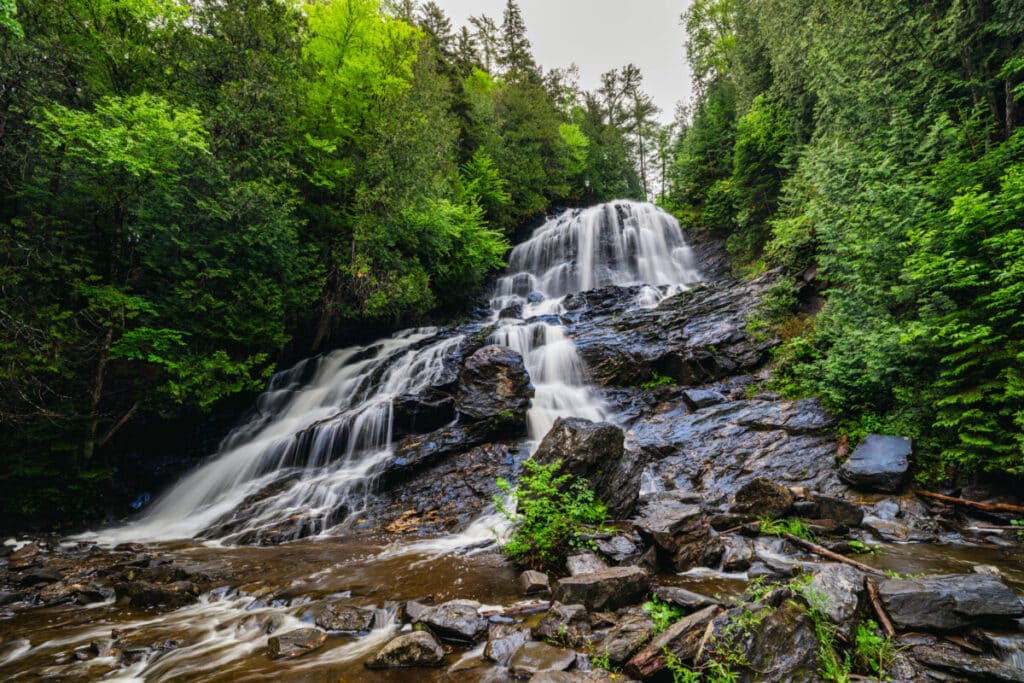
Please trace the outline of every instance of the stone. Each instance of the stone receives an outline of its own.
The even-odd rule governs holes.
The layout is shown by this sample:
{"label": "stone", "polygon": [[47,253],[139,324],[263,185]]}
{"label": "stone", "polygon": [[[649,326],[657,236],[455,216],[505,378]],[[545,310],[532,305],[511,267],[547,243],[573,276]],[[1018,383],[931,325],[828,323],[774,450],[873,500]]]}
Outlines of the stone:
{"label": "stone", "polygon": [[1024,683],[1024,669],[1009,662],[1005,662],[986,656],[975,656],[965,653],[961,648],[952,646],[946,642],[935,645],[913,648],[913,658],[921,665],[930,669],[941,671],[958,677],[954,680],[974,680],[998,683]]}
{"label": "stone", "polygon": [[856,617],[858,609],[862,604],[864,588],[863,581],[864,577],[863,573],[851,566],[840,564],[828,564],[823,566],[813,574],[809,587],[813,595],[821,596],[821,604],[816,606],[848,637],[854,636],[856,629]]}
{"label": "stone", "polygon": [[396,637],[391,640],[369,660],[364,664],[367,668],[374,669],[406,668],[411,667],[433,667],[442,666],[444,659],[444,651],[440,642],[430,633],[426,631],[414,631]]}
{"label": "stone", "polygon": [[197,601],[201,590],[195,583],[188,581],[178,581],[167,584],[156,584],[143,581],[131,581],[115,584],[114,588],[117,599],[127,599],[131,606],[143,608],[160,607],[168,609],[176,609]]}
{"label": "stone", "polygon": [[576,576],[582,574],[587,574],[609,568],[607,564],[591,551],[585,551],[569,556],[566,561],[566,568],[571,576]]}
{"label": "stone", "polygon": [[37,542],[33,541],[24,545],[20,548],[12,553],[8,559],[8,568],[12,570],[21,570],[36,566],[42,563],[42,553],[40,545]]}
{"label": "stone", "polygon": [[647,572],[637,566],[623,566],[604,569],[596,572],[564,578],[558,581],[554,593],[556,599],[564,603],[574,604],[579,603],[591,610],[599,610],[614,609],[639,602],[648,591],[650,584],[650,578]]}
{"label": "stone", "polygon": [[659,547],[676,571],[685,571],[697,566],[715,566],[722,554],[723,548],[717,538],[713,537],[709,522],[699,506],[684,503],[667,494],[645,500],[634,523],[639,533]]}
{"label": "stone", "polygon": [[510,318],[517,319],[522,318],[523,312],[523,307],[521,303],[515,303],[501,309],[498,316],[500,320]]}
{"label": "stone", "polygon": [[429,390],[420,394],[409,394],[400,396],[393,400],[393,436],[411,434],[423,434],[440,429],[456,419],[455,399],[450,394]]}
{"label": "stone", "polygon": [[916,629],[942,631],[953,630],[976,624],[988,626],[1024,616],[1024,605],[1012,590],[998,578],[979,574],[929,576],[915,579],[889,580],[878,583],[879,594],[883,604],[897,628],[904,630]]}
{"label": "stone", "polygon": [[715,390],[703,389],[686,389],[680,394],[683,399],[691,409],[696,410],[726,402],[727,398],[721,393]]}
{"label": "stone", "polygon": [[720,601],[712,597],[677,587],[665,586],[660,586],[653,589],[654,596],[663,601],[675,604],[690,612],[698,611],[707,607],[721,605]]}
{"label": "stone", "polygon": [[404,614],[409,621],[414,622],[420,621],[420,619],[433,607],[418,601],[407,601],[403,607]]}
{"label": "stone", "polygon": [[367,631],[372,628],[375,617],[373,610],[340,603],[333,603],[324,607],[315,617],[315,625],[328,631],[349,631],[354,632]]}
{"label": "stone", "polygon": [[586,479],[597,498],[606,505],[612,517],[621,518],[629,515],[635,505],[639,495],[642,463],[624,449],[624,434],[621,428],[606,422],[594,422],[581,418],[558,418],[542,440],[533,457],[539,464],[561,463],[560,471]]}
{"label": "stone", "polygon": [[905,437],[876,435],[872,434],[867,436],[840,468],[839,473],[840,477],[852,486],[862,490],[894,493],[899,492],[903,485],[909,468],[909,457],[912,453],[912,444],[910,439]]}
{"label": "stone", "polygon": [[616,624],[596,647],[598,654],[607,657],[609,662],[617,666],[626,663],[651,637],[654,630],[654,621],[647,613],[628,614]]}
{"label": "stone", "polygon": [[623,535],[617,535],[607,539],[603,538],[595,540],[595,544],[598,550],[605,556],[617,564],[621,564],[637,557],[640,551],[633,539]]}
{"label": "stone", "polygon": [[539,672],[529,679],[530,683],[628,683],[629,679],[624,678],[621,674],[616,674],[600,669],[594,669],[585,672],[578,669],[573,671],[551,672]]}
{"label": "stone", "polygon": [[63,578],[63,572],[55,568],[49,567],[43,567],[28,571],[22,574],[18,582],[22,586],[27,587],[39,584],[46,584],[58,582]]}
{"label": "stone", "polygon": [[724,550],[721,562],[721,567],[723,571],[730,572],[741,572],[749,568],[754,559],[754,552],[748,541],[741,537],[735,536],[727,536],[722,539],[722,543]]}
{"label": "stone", "polygon": [[480,349],[467,359],[459,375],[456,404],[459,415],[470,420],[483,420],[497,422],[507,426],[509,438],[525,434],[525,416],[535,391],[520,354],[509,348],[491,344]]}
{"label": "stone", "polygon": [[738,514],[753,514],[759,517],[769,517],[776,518],[785,516],[793,504],[793,496],[788,488],[763,478],[757,478],[743,485],[737,492],[735,496],[735,501],[729,511]]}
{"label": "stone", "polygon": [[583,647],[589,642],[592,630],[590,619],[586,607],[580,604],[568,605],[555,601],[539,623],[532,631],[534,638],[546,640],[573,647]]}
{"label": "stone", "polygon": [[550,586],[549,577],[544,573],[532,570],[528,570],[521,573],[518,579],[518,584],[520,592],[524,595],[533,595],[546,593],[550,591]]}
{"label": "stone", "polygon": [[855,504],[840,498],[814,493],[811,498],[816,507],[815,514],[807,516],[816,519],[825,519],[832,520],[845,527],[859,527],[864,519],[864,510]]}
{"label": "stone", "polygon": [[488,640],[483,653],[484,658],[500,666],[507,666],[515,653],[526,643],[530,640],[531,636],[530,630],[514,624],[492,624],[489,629]]}
{"label": "stone", "polygon": [[268,641],[268,656],[273,659],[289,659],[299,657],[317,649],[325,643],[328,635],[323,630],[316,628],[303,628],[270,637]]}
{"label": "stone", "polygon": [[529,642],[519,649],[509,662],[508,670],[511,677],[518,680],[530,680],[535,674],[548,672],[564,671],[570,668],[576,661],[576,653],[571,650],[556,647],[540,642]]}
{"label": "stone", "polygon": [[416,622],[429,626],[442,640],[459,644],[472,644],[484,639],[488,630],[488,621],[479,615],[480,604],[474,601],[464,600],[453,600],[431,608],[419,617]]}
{"label": "stone", "polygon": [[629,660],[624,670],[628,675],[641,679],[647,679],[665,670],[666,664],[664,653],[666,649],[681,660],[691,660],[696,656],[708,626],[722,610],[716,606],[709,606],[682,619],[671,625],[666,631],[659,635],[646,647]]}

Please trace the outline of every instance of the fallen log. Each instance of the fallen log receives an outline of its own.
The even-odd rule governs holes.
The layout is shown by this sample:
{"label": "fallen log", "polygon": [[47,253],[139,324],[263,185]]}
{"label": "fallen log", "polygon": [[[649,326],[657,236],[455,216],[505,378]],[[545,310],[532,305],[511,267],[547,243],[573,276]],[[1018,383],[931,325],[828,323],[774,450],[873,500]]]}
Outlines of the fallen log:
{"label": "fallen log", "polygon": [[870,601],[875,612],[879,619],[879,622],[886,636],[890,638],[894,637],[896,633],[895,629],[881,602],[877,586],[869,579],[865,576],[864,583],[868,593]]}
{"label": "fallen log", "polygon": [[850,565],[866,573],[878,576],[886,576],[882,571],[859,562],[837,553],[831,551],[821,546],[789,533],[784,533],[783,537],[795,544],[806,549],[815,554],[828,559]]}
{"label": "fallen log", "polygon": [[926,491],[915,490],[915,494],[922,497],[990,512],[1003,512],[1024,515],[1024,506],[1015,505],[1003,503],[983,503]]}

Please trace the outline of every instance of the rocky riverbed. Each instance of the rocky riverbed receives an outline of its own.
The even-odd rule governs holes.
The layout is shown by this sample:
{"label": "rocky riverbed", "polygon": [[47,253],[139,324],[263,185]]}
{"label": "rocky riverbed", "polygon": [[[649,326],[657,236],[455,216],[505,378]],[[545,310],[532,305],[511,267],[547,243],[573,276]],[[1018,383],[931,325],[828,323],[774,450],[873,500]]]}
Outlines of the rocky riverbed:
{"label": "rocky riverbed", "polygon": [[[556,320],[574,344],[611,415],[606,423],[579,418],[558,419],[533,454],[587,479],[615,515],[614,530],[592,535],[593,550],[573,557],[560,573],[521,573],[498,553],[486,514],[500,476],[514,480],[532,447],[523,439],[534,385],[519,353],[492,343],[496,324],[470,323],[431,387],[395,400],[395,456],[376,470],[359,509],[337,509],[335,532],[323,536],[324,523],[298,511],[256,531],[245,527],[246,514],[294,484],[286,475],[252,497],[207,535],[221,540],[104,546],[85,539],[15,538],[0,550],[0,679],[202,680],[535,681],[673,680],[668,666],[686,665],[709,673],[727,666],[739,681],[822,681],[827,672],[823,638],[841,660],[856,649],[860,629],[881,637],[889,621],[893,634],[885,674],[893,681],[1024,681],[1024,553],[1008,513],[984,511],[914,495],[906,469],[913,444],[880,434],[843,459],[833,419],[815,400],[787,401],[762,388],[775,339],[751,336],[746,323],[777,275],[737,281],[723,273],[721,252],[707,246],[701,258],[707,282],[647,307],[641,287],[609,287],[566,297]],[[669,623],[656,622],[651,602],[672,615]],[[871,663],[851,659],[852,667],[869,676]]]}

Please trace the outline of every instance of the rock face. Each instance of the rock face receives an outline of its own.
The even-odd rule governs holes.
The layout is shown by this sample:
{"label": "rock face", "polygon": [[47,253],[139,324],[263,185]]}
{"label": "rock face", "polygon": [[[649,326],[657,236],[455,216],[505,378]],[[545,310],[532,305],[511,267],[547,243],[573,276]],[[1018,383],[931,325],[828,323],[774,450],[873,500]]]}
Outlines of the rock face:
{"label": "rock face", "polygon": [[793,504],[793,496],[789,489],[766,479],[759,478],[751,481],[744,485],[737,491],[734,503],[731,508],[731,512],[741,514],[751,514],[755,516],[781,517],[787,513]]}
{"label": "rock face", "polygon": [[699,506],[686,504],[669,495],[660,495],[644,502],[634,523],[638,531],[656,545],[675,570],[682,571],[698,566],[714,566],[723,553],[723,547],[713,535],[710,524]]}
{"label": "rock face", "polygon": [[434,636],[425,631],[415,631],[397,637],[388,642],[376,655],[365,663],[366,668],[375,669],[440,666],[444,660],[444,651],[441,645]]}
{"label": "rock face", "polygon": [[854,567],[838,564],[829,564],[816,571],[809,585],[811,591],[822,598],[820,608],[828,618],[848,636],[853,636],[856,628],[855,618],[862,600],[863,582],[864,575]]}
{"label": "rock face", "polygon": [[907,474],[912,447],[911,440],[905,437],[874,435],[868,435],[854,451],[847,462],[840,469],[840,475],[842,479],[858,489],[895,493],[901,489]]}
{"label": "rock face", "polygon": [[639,492],[643,464],[634,456],[628,456],[624,447],[624,435],[620,428],[605,422],[596,423],[580,418],[558,418],[542,441],[533,457],[541,464],[549,464],[557,461],[562,463],[561,471],[573,474],[587,480],[599,499],[607,505],[611,516],[620,518],[629,514],[636,502]]}
{"label": "rock face", "polygon": [[476,351],[465,363],[459,376],[456,405],[460,415],[471,420],[487,420],[500,422],[511,430],[509,436],[517,436],[525,433],[525,416],[534,392],[521,355],[509,348],[491,344]]}
{"label": "rock face", "polygon": [[920,629],[941,631],[952,630],[976,624],[990,625],[1024,616],[1024,604],[1000,579],[991,576],[976,574],[934,576],[915,579],[882,581],[879,585],[879,594],[896,627],[906,630]]}
{"label": "rock face", "polygon": [[632,657],[650,638],[654,630],[654,623],[650,616],[644,613],[635,613],[626,616],[614,627],[597,647],[600,654],[607,656],[609,661],[616,665],[622,665]]}
{"label": "rock face", "polygon": [[614,567],[591,573],[578,575],[559,580],[554,591],[556,599],[567,604],[580,603],[591,610],[611,610],[638,602],[646,593],[650,584],[650,579],[646,571],[638,567]]}
{"label": "rock face", "polygon": [[454,600],[430,609],[420,616],[418,621],[428,626],[442,639],[459,644],[471,644],[483,639],[487,635],[488,621],[479,615],[480,604],[474,601],[462,600]]}
{"label": "rock face", "polygon": [[268,641],[268,655],[274,659],[298,657],[317,649],[323,645],[327,637],[325,632],[316,628],[304,628],[271,637]]}

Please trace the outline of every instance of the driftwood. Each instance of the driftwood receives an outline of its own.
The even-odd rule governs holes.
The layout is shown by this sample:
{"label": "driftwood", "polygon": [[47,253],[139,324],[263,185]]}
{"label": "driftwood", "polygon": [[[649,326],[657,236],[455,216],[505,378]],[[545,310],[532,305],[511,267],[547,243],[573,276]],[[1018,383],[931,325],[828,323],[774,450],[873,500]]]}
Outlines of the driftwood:
{"label": "driftwood", "polygon": [[879,620],[879,622],[886,636],[890,638],[894,637],[896,633],[895,629],[888,615],[885,611],[881,603],[877,586],[869,579],[865,577],[864,582],[870,601]]}
{"label": "driftwood", "polygon": [[481,612],[481,616],[489,617],[492,616],[525,616],[546,611],[550,608],[551,603],[547,601],[536,601],[532,602],[517,603],[512,605],[495,609],[485,610]]}
{"label": "driftwood", "polygon": [[878,576],[886,576],[884,572],[837,553],[831,551],[821,546],[801,538],[789,533],[784,533],[783,537],[795,544],[806,549],[815,554],[828,559],[850,565],[866,573]]}
{"label": "driftwood", "polygon": [[988,503],[982,503],[931,492],[916,490],[916,495],[927,498],[990,512],[1003,512],[1024,515],[1024,506],[1001,503],[990,504]]}

